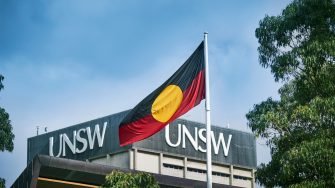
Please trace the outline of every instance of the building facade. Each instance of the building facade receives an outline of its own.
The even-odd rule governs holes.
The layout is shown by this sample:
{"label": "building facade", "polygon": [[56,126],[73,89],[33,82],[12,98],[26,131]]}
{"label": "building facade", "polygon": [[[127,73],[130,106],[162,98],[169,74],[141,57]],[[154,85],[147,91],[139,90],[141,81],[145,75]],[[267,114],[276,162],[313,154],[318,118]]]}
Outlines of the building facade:
{"label": "building facade", "polygon": [[[119,146],[118,132],[118,125],[128,111],[125,111],[55,131],[33,137],[28,139],[27,150],[27,168],[36,161],[36,155],[41,159],[46,160],[46,155],[50,161],[58,161],[59,166],[63,163],[88,165],[95,165],[96,168],[106,169],[123,169],[126,171],[143,171],[152,173],[163,187],[200,187],[205,186],[206,176],[206,132],[204,124],[182,119],[178,119],[171,123],[158,133],[144,140],[122,147]],[[254,182],[254,173],[256,166],[256,149],[255,138],[252,134],[220,127],[212,126],[211,138],[212,140],[212,173],[214,186],[233,187],[255,187]],[[21,187],[17,185],[19,184],[31,187],[40,187],[38,182],[42,183],[47,180],[47,182],[66,181],[88,185],[97,186],[98,182],[86,182],[80,179],[73,180],[69,175],[60,175],[56,177],[52,177],[40,169],[34,180],[33,178],[25,180],[19,177],[12,187]],[[80,168],[74,168],[68,174],[80,173]],[[50,163],[43,163],[43,165],[49,168]],[[101,173],[102,177],[109,171],[107,170]],[[57,165],[51,167],[57,169]],[[22,175],[28,177],[29,175]]]}

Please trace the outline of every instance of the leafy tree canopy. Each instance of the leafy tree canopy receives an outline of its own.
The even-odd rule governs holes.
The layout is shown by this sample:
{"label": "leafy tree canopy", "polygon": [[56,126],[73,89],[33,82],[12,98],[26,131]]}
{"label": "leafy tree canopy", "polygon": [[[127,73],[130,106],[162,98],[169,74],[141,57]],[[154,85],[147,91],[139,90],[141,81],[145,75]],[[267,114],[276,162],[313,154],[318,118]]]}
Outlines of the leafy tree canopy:
{"label": "leafy tree canopy", "polygon": [[[11,152],[12,151],[14,147],[13,143],[14,135],[12,132],[12,127],[11,122],[9,118],[9,114],[4,109],[0,107],[0,151],[4,151],[6,150]],[[4,78],[0,73],[0,90],[2,90],[4,86],[3,86],[2,82]]]}
{"label": "leafy tree canopy", "polygon": [[279,89],[280,99],[276,100],[270,98],[256,105],[246,116],[248,120],[248,125],[256,135],[265,138],[271,149],[272,160],[267,164],[261,164],[256,174],[256,178],[259,183],[268,187],[280,186],[285,187],[335,187],[335,55],[335,0],[295,0],[282,11],[280,16],[265,16],[256,30],[256,36],[260,45],[258,49],[260,65],[270,69],[276,81],[281,81],[284,85]]}
{"label": "leafy tree canopy", "polygon": [[0,188],[5,188],[5,179],[1,178],[0,179]]}
{"label": "leafy tree canopy", "polygon": [[[13,143],[14,135],[12,132],[12,127],[11,123],[9,119],[9,115],[4,109],[0,107],[0,151],[4,151],[6,150],[11,152],[12,151],[14,147]],[[0,188],[5,188],[5,179],[1,178],[0,179]],[[0,74],[0,92],[4,87],[2,82],[4,78],[4,77]]]}
{"label": "leafy tree canopy", "polygon": [[106,176],[106,180],[104,184],[101,186],[104,188],[112,188],[110,187],[117,188],[159,188],[159,185],[151,174],[143,172],[133,173],[126,173],[118,171],[113,171],[112,173]]}

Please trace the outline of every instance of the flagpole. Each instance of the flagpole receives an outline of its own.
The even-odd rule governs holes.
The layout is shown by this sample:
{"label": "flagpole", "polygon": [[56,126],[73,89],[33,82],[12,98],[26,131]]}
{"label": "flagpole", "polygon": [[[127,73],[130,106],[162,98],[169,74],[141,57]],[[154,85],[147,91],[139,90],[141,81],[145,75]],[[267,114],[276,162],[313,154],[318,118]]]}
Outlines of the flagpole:
{"label": "flagpole", "polygon": [[206,143],[207,165],[206,163],[207,169],[207,188],[212,188],[212,167],[211,148],[211,128],[210,109],[210,99],[209,80],[208,60],[208,53],[207,38],[208,32],[204,32],[204,50],[205,70],[205,78],[206,90],[205,88],[206,96],[206,101],[205,105],[206,113]]}

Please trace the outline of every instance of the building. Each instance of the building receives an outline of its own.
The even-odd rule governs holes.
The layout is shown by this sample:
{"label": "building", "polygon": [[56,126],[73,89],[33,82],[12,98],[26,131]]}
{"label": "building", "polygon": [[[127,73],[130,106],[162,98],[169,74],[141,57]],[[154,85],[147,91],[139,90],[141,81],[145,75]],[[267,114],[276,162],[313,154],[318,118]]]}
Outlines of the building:
{"label": "building", "polygon": [[[103,183],[105,175],[115,169],[126,171],[143,171],[152,173],[162,187],[206,187],[206,133],[204,124],[182,119],[177,119],[158,133],[142,141],[123,147],[119,147],[118,134],[118,126],[120,122],[127,113],[126,111],[93,120],[58,130],[33,137],[28,139],[27,150],[27,167],[17,179],[11,187],[95,187]],[[214,187],[254,187],[254,171],[256,167],[256,149],[255,138],[252,134],[220,127],[212,126],[212,171]]]}

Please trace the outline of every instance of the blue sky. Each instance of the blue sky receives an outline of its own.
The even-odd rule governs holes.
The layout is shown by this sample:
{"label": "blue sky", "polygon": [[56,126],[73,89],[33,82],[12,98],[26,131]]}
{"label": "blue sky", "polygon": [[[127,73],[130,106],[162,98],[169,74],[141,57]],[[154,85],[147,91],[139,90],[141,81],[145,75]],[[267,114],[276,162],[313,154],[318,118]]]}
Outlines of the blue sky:
{"label": "blue sky", "polygon": [[[270,71],[261,67],[258,62],[257,43],[254,33],[260,20],[266,15],[278,15],[290,1],[271,1],[267,0],[251,1],[172,1],[168,0],[156,1],[152,0],[134,1],[108,0],[90,1],[86,0],[30,1],[13,1],[0,1],[0,74],[5,76],[4,84],[6,88],[0,92],[0,105],[9,112],[15,135],[15,147],[12,153],[4,152],[0,154],[0,177],[7,178],[7,186],[10,186],[26,166],[26,138],[36,135],[36,126],[47,126],[50,131],[131,108],[168,78],[188,57],[203,39],[203,32],[208,30],[210,76],[213,124],[223,126],[229,124],[231,128],[249,132],[245,115],[254,105],[269,97],[278,98],[277,91],[281,83],[275,83]],[[189,119],[205,122],[203,103],[182,117]],[[264,141],[258,140],[258,163],[270,160],[269,150],[264,146]]]}

